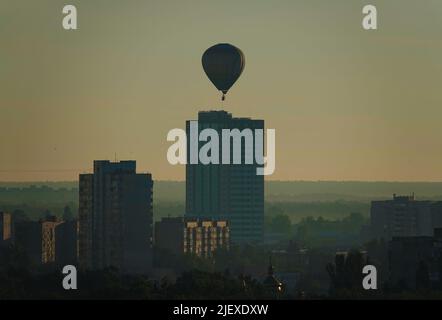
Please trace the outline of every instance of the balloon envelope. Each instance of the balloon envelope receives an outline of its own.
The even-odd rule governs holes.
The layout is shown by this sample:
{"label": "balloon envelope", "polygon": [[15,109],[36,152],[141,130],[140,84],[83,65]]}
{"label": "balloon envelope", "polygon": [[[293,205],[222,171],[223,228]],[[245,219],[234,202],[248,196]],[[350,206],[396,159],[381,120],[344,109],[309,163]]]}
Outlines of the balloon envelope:
{"label": "balloon envelope", "polygon": [[240,76],[245,66],[245,58],[242,51],[234,46],[229,44],[217,44],[207,49],[202,56],[202,63],[204,71],[210,80],[218,90],[226,94]]}

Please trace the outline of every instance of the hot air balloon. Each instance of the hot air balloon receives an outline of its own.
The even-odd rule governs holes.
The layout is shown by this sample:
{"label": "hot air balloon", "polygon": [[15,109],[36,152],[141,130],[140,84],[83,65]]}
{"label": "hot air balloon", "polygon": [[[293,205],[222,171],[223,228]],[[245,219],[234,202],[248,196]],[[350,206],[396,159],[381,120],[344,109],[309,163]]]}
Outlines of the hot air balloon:
{"label": "hot air balloon", "polygon": [[245,66],[245,58],[242,51],[234,46],[226,43],[223,43],[212,46],[205,51],[202,57],[202,62],[203,68],[207,76],[217,89],[223,93],[222,98],[223,102],[225,100],[225,96],[229,90],[240,76]]}

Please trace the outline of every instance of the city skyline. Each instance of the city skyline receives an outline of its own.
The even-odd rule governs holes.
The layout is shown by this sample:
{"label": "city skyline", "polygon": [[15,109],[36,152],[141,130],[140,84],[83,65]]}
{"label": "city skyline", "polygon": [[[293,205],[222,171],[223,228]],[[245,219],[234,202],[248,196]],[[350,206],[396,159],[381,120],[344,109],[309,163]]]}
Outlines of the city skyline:
{"label": "city skyline", "polygon": [[[151,171],[155,180],[184,180],[184,166],[172,166],[166,161],[168,131],[173,128],[184,128],[184,122],[202,110],[226,110],[239,117],[248,116],[265,120],[268,127],[276,129],[276,171],[265,180],[409,181],[441,181],[442,135],[438,121],[442,113],[441,73],[442,37],[441,2],[430,0],[423,5],[415,1],[369,1],[379,9],[379,31],[364,31],[361,27],[361,9],[366,1],[339,1],[317,0],[313,2],[280,1],[276,4],[226,1],[222,3],[195,1],[197,11],[184,3],[144,1],[116,1],[72,2],[78,9],[79,29],[69,33],[62,29],[60,23],[62,5],[48,0],[36,3],[25,1],[0,3],[1,21],[0,36],[3,41],[0,81],[0,128],[1,136],[0,181],[75,181],[79,173],[91,171],[90,160],[98,159],[137,159],[140,171]],[[201,56],[206,48],[221,42],[229,42],[243,49],[247,63],[242,76],[230,91],[225,103],[221,104],[218,93],[207,79],[201,66]]]}
{"label": "city skyline", "polygon": [[[112,304],[104,309],[118,312],[116,301],[139,301],[147,314],[200,318],[258,315],[283,318],[309,301],[357,301],[442,300],[442,132],[440,122],[442,115],[442,0],[221,0],[71,0],[67,3],[54,0],[0,0],[0,301],[99,301]],[[52,305],[42,311],[59,314]]]}

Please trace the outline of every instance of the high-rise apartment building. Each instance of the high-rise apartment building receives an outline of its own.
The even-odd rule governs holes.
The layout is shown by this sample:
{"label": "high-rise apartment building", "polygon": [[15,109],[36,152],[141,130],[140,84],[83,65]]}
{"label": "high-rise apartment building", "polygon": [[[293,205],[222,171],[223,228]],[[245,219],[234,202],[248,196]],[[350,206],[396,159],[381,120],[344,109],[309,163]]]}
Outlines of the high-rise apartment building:
{"label": "high-rise apartment building", "polygon": [[79,180],[79,258],[80,266],[87,269],[101,269],[113,266],[126,273],[143,273],[148,272],[152,264],[152,192],[153,184],[151,175],[146,173],[136,174],[136,161],[111,162],[107,161],[94,161],[94,174],[81,174]]}
{"label": "high-rise apartment building", "polygon": [[427,278],[429,287],[440,287],[442,276],[441,270],[442,262],[442,229],[436,228],[433,236],[423,236],[395,237],[388,243],[389,279],[390,283],[394,286],[405,286],[411,289],[421,289],[422,284],[419,278],[423,278],[418,274],[424,272],[424,279]]}
{"label": "high-rise apartment building", "polygon": [[442,202],[438,201],[416,201],[414,195],[410,196],[399,196],[393,195],[393,200],[377,201],[372,201],[371,206],[371,232],[372,238],[382,238],[387,241],[391,240],[394,237],[432,236],[434,228],[442,227]]}
{"label": "high-rise apartment building", "polygon": [[[255,138],[254,136],[247,146],[245,135],[241,139],[241,164],[234,164],[232,159],[234,152],[233,147],[234,143],[230,142],[230,164],[224,164],[220,161],[216,164],[191,163],[191,143],[197,143],[198,152],[205,142],[194,141],[199,139],[191,132],[192,121],[186,121],[187,143],[186,190],[186,217],[192,217],[225,220],[229,221],[231,241],[238,244],[262,242],[263,236],[264,202],[264,175],[257,175],[257,168],[263,166],[256,162],[256,156],[251,164],[245,164],[245,158],[246,150],[255,156],[254,148]],[[222,159],[222,145],[221,138],[223,129],[239,129],[242,133],[244,129],[250,129],[253,133],[257,129],[264,129],[264,121],[247,118],[234,118],[231,114],[224,111],[198,112],[198,133],[207,128],[215,130],[219,137],[219,158]]]}

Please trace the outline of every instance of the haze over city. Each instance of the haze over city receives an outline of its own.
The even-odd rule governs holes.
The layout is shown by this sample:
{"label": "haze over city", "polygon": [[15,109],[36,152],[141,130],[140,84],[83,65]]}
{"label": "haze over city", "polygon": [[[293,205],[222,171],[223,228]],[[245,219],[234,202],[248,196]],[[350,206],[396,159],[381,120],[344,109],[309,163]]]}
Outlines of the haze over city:
{"label": "haze over city", "polygon": [[[166,159],[168,130],[185,127],[185,120],[196,119],[199,110],[224,109],[238,116],[265,120],[266,128],[276,128],[276,171],[268,180],[355,180],[442,181],[442,135],[439,120],[442,115],[441,70],[442,42],[442,2],[427,0],[424,7],[417,0],[370,1],[378,7],[380,32],[364,32],[360,26],[362,1],[225,1],[221,2],[205,1],[176,2],[168,1],[70,1],[78,7],[79,29],[72,33],[64,32],[60,25],[62,5],[51,1],[19,1],[0,2],[0,36],[2,43],[0,66],[0,149],[0,181],[76,180],[81,172],[91,172],[92,159],[136,159],[139,172],[150,171],[155,180],[184,180],[184,166],[171,166]],[[201,66],[201,55],[207,47],[220,42],[229,42],[243,49],[247,61],[243,75],[230,91],[225,103],[221,103],[219,94],[206,77]]]}

